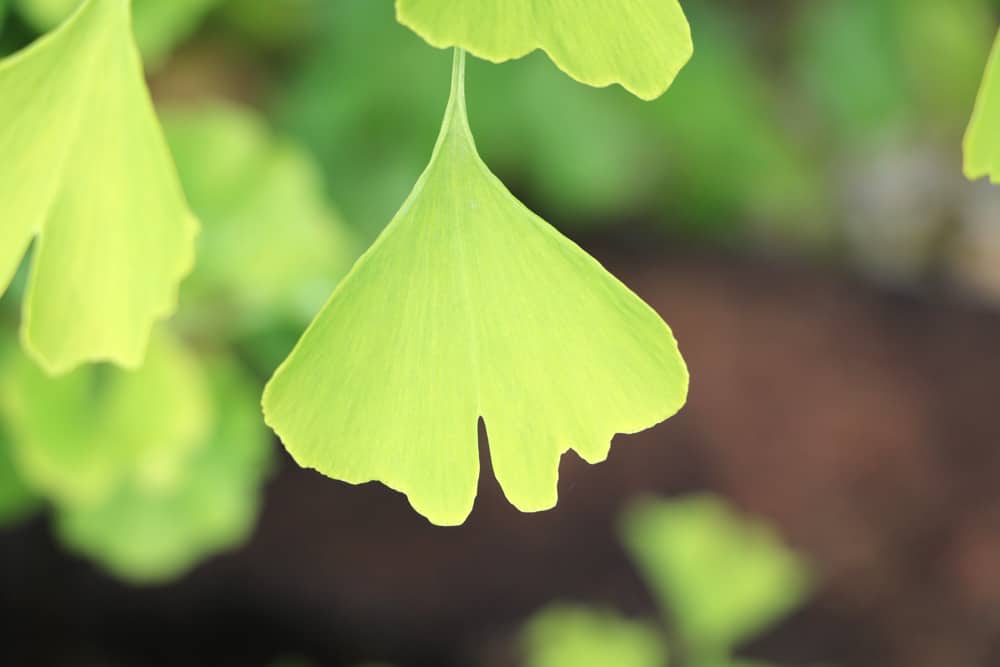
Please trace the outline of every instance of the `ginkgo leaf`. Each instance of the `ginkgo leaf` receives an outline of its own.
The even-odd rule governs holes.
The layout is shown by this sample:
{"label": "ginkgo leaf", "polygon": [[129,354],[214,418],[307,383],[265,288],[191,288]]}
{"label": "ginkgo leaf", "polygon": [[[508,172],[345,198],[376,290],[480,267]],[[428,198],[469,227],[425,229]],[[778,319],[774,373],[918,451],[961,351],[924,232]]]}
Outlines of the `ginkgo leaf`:
{"label": "ginkgo leaf", "polygon": [[600,87],[617,83],[642,99],[654,99],[664,93],[693,53],[689,26],[678,0],[634,0],[626,2],[563,0],[464,0],[460,3],[443,0],[396,0],[397,19],[437,48],[459,47],[494,63],[522,57],[537,49],[543,49],[558,67],[578,81]]}
{"label": "ginkgo leaf", "polygon": [[141,485],[159,489],[173,483],[191,452],[211,426],[211,405],[204,376],[195,359],[180,343],[165,335],[155,335],[142,368],[132,371],[106,365],[87,366],[61,377],[46,376],[31,360],[12,346],[0,364],[0,416],[4,421],[18,469],[33,487],[62,505],[87,505],[103,501],[123,479],[134,478]]}
{"label": "ginkgo leaf", "polygon": [[665,667],[667,663],[667,650],[663,640],[657,631],[644,622],[625,619],[612,612],[575,606],[555,605],[540,612],[530,619],[524,631],[525,666],[531,667]]}
{"label": "ginkgo leaf", "polygon": [[248,378],[230,360],[219,358],[206,362],[207,375],[211,376],[216,418],[214,425],[184,465],[176,482],[166,487],[151,487],[130,479],[123,481],[102,503],[58,508],[56,527],[61,538],[67,546],[98,561],[119,577],[142,583],[162,581],[177,576],[206,555],[238,544],[247,538],[254,524],[260,502],[259,486],[270,467],[270,443],[266,430],[260,420],[254,381]]}
{"label": "ginkgo leaf", "polygon": [[982,85],[964,142],[965,173],[968,178],[974,180],[988,175],[993,183],[1000,184],[1000,33],[998,33],[985,73]]}
{"label": "ginkgo leaf", "polygon": [[613,434],[638,432],[672,416],[685,401],[689,376],[670,329],[654,311],[592,258],[517,201],[481,161],[471,137],[464,100],[464,53],[456,51],[451,98],[431,162],[397,215],[347,276],[266,387],[263,403],[266,419],[299,463],[353,484],[377,480],[406,494],[414,508],[435,524],[461,524],[472,509],[478,480],[477,421],[482,416],[488,433],[493,469],[508,499],[522,511],[538,511],[556,505],[559,457],[571,447],[592,464],[607,458]]}
{"label": "ginkgo leaf", "polygon": [[711,496],[694,496],[678,500],[642,502],[629,510],[624,521],[625,542],[665,610],[669,610],[690,650],[700,657],[721,659],[737,643],[753,636],[803,600],[808,587],[807,568],[801,559],[783,545],[768,525],[736,515],[721,499]]}
{"label": "ginkgo leaf", "polygon": [[5,290],[32,238],[38,236],[23,312],[22,339],[26,347],[50,373],[64,373],[83,361],[109,360],[133,368],[141,363],[154,322],[174,311],[179,280],[191,269],[197,224],[188,209],[151,103],[129,24],[129,0],[87,0],[64,24],[20,53],[0,62],[0,213],[0,291]]}

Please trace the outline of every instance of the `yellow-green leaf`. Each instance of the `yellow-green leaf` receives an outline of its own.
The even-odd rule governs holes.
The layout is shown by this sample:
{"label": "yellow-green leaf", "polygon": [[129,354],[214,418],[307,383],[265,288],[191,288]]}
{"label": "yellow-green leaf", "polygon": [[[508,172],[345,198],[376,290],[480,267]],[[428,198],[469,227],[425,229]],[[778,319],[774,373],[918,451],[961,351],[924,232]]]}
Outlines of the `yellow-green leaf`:
{"label": "yellow-green leaf", "polygon": [[129,0],[87,0],[65,23],[21,52],[0,62],[0,213],[0,292],[6,289],[30,241],[37,236],[23,313],[22,339],[27,349],[51,373],[66,372],[82,362],[108,360],[131,368],[141,364],[153,323],[174,311],[179,280],[191,269],[197,223],[188,210],[145,85],[142,67],[129,26]]}
{"label": "yellow-green leaf", "polygon": [[986,70],[982,85],[975,107],[970,125],[965,136],[964,144],[965,156],[965,174],[970,179],[977,179],[989,175],[991,182],[1000,184],[1000,33],[998,33]]}
{"label": "yellow-green leaf", "polygon": [[458,2],[443,0],[396,0],[397,18],[436,48],[460,47],[479,57],[495,62],[501,62],[522,57],[537,49],[543,49],[558,67],[575,79],[589,85],[602,87],[617,83],[642,99],[653,99],[665,92],[693,52],[689,26],[678,0],[632,0],[628,2],[565,0],[465,0]]}
{"label": "yellow-green leaf", "polygon": [[237,545],[248,537],[256,519],[260,494],[259,485],[270,466],[270,440],[259,416],[255,385],[230,361],[219,357],[205,365],[212,381],[216,419],[214,425],[200,442],[172,485],[151,488],[132,479],[123,481],[103,502],[94,505],[58,508],[56,527],[61,539],[71,548],[96,560],[120,577],[140,583],[158,582],[175,577],[191,567],[207,554]]}
{"label": "yellow-green leaf", "polygon": [[571,447],[591,464],[607,458],[613,434],[638,432],[672,416],[686,400],[688,374],[670,330],[660,317],[600,264],[517,201],[483,163],[476,150],[467,121],[464,97],[464,55],[458,50],[455,60],[452,94],[432,160],[400,211],[344,280],[269,383],[263,399],[265,416],[298,463],[353,484],[377,480],[406,494],[415,509],[436,524],[461,524],[472,509],[478,480],[477,421],[484,418],[494,471],[508,499],[522,511],[544,510],[556,505],[559,457]]}
{"label": "yellow-green leaf", "polygon": [[666,646],[660,634],[646,623],[623,618],[616,613],[576,606],[555,605],[540,612],[530,619],[524,630],[525,663],[528,667],[664,667],[668,664]]}
{"label": "yellow-green leaf", "polygon": [[123,479],[135,478],[140,486],[162,488],[173,484],[189,455],[211,426],[211,406],[204,377],[195,359],[179,342],[162,334],[153,338],[146,361],[139,370],[129,371],[106,365],[84,367],[62,377],[48,377],[12,345],[0,363],[0,416],[4,421],[18,469],[34,488],[61,505],[86,505],[102,502]]}
{"label": "yellow-green leaf", "polygon": [[804,563],[782,544],[771,528],[763,523],[738,516],[721,499],[711,496],[695,496],[679,500],[642,502],[629,510],[624,521],[625,541],[645,577],[694,655],[708,659],[723,656],[738,642],[750,638],[803,600],[808,586],[808,573]]}

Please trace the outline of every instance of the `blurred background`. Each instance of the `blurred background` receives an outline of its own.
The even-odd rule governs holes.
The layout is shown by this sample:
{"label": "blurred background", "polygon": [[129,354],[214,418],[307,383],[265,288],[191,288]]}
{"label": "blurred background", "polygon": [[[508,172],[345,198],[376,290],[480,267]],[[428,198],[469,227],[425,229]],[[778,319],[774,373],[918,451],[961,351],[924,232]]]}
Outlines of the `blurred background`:
{"label": "blurred background", "polygon": [[[451,59],[396,23],[391,0],[134,0],[136,28],[152,90],[188,196],[203,224],[197,269],[183,287],[179,314],[157,332],[146,365],[134,374],[96,365],[56,380],[43,376],[16,346],[22,274],[0,304],[0,645],[10,665],[333,665],[589,667],[864,666],[946,667],[1000,665],[1000,314],[1000,189],[961,178],[961,139],[1000,15],[997,0],[686,0],[696,54],[661,100],[645,104],[617,88],[594,90],[567,79],[540,53],[503,65],[469,62],[469,118],[485,161],[528,206],[586,248],[657,309],[672,326],[693,374],[690,401],[680,415],[641,435],[617,438],[609,462],[591,468],[569,453],[562,464],[558,509],[522,516],[501,497],[480,436],[484,470],[475,511],[462,528],[432,528],[401,496],[375,484],[352,487],[297,468],[261,422],[259,391],[338,281],[397,210],[429,158],[446,100]],[[0,54],[13,53],[64,19],[77,0],[0,0]]]}

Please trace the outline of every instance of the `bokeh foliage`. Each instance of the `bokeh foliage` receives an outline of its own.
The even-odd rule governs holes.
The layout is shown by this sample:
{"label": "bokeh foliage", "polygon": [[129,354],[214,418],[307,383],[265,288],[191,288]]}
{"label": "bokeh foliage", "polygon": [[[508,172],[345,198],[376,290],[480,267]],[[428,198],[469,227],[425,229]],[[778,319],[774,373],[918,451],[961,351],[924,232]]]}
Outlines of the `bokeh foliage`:
{"label": "bokeh foliage", "polygon": [[647,584],[662,614],[658,620],[628,618],[609,610],[580,605],[556,604],[536,614],[524,627],[522,641],[528,667],[572,667],[576,665],[625,665],[637,667],[664,667],[670,662],[695,667],[748,667],[752,664],[735,656],[740,644],[752,638],[801,604],[808,595],[812,576],[804,560],[784,545],[768,524],[738,513],[722,499],[708,494],[669,499],[645,499],[636,502],[622,517],[622,540]]}

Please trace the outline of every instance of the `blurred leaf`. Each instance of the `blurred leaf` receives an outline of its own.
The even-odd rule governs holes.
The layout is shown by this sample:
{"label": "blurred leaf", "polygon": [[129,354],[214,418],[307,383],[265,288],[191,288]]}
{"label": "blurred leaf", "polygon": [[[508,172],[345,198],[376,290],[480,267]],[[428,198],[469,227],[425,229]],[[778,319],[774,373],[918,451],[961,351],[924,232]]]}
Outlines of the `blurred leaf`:
{"label": "blurred leaf", "polygon": [[11,445],[5,434],[0,430],[0,527],[18,521],[37,506],[38,500],[37,496],[25,481],[17,469],[12,459]]}
{"label": "blurred leaf", "polygon": [[135,35],[147,69],[159,67],[167,58],[177,45],[194,33],[210,10],[219,4],[221,0],[133,0],[133,20]]}
{"label": "blurred leaf", "polygon": [[953,0],[943,3],[938,0],[822,0],[804,4],[796,43],[803,82],[832,125],[823,130],[832,142],[864,143],[876,135],[916,128],[925,133],[931,130],[959,131],[954,121],[972,98],[983,54],[989,42],[990,8],[988,0]]}
{"label": "blurred leaf", "polygon": [[800,67],[801,80],[815,101],[815,107],[828,117],[833,127],[824,128],[831,143],[842,139],[859,140],[874,131],[901,125],[912,111],[909,104],[906,78],[898,43],[892,0],[819,0],[800,5],[802,13],[796,43],[798,53],[793,59]]}
{"label": "blurred leaf", "polygon": [[949,133],[945,137],[950,141],[952,132],[958,132],[973,102],[996,23],[993,0],[893,0],[901,37],[900,47],[906,68],[906,78],[926,127],[940,128]]}
{"label": "blurred leaf", "polygon": [[667,651],[663,641],[656,631],[645,623],[626,620],[614,613],[579,607],[553,606],[535,615],[525,627],[523,636],[527,667],[665,667],[667,663]]}
{"label": "blurred leaf", "polygon": [[471,510],[478,481],[477,422],[482,415],[489,433],[493,469],[509,500],[525,512],[554,507],[560,456],[571,446],[588,462],[604,461],[615,433],[641,431],[673,415],[686,400],[687,372],[669,328],[660,317],[593,259],[520,204],[486,168],[475,149],[464,107],[464,54],[457,52],[451,100],[429,165],[398,214],[344,280],[267,387],[263,401],[266,418],[298,463],[354,484],[376,479],[406,494],[415,509],[436,524],[461,524]]}
{"label": "blurred leaf", "polygon": [[543,49],[560,69],[581,82],[600,87],[618,83],[642,99],[654,99],[665,91],[693,53],[689,25],[677,0],[634,0],[630,3],[581,3],[575,0],[551,0],[543,4],[530,0],[466,0],[461,4],[440,0],[396,0],[397,18],[437,48],[460,47],[481,58],[496,62],[520,58],[537,49]]}
{"label": "blurred leaf", "polygon": [[[472,61],[468,94],[474,105],[472,116],[480,149],[499,174],[510,173],[520,185],[566,225],[579,225],[619,218],[641,206],[647,200],[659,196],[662,185],[650,177],[650,153],[657,150],[650,145],[649,129],[635,109],[646,104],[620,90],[598,91],[578,85],[551,66],[540,52],[501,67],[491,63]],[[493,101],[504,99],[516,100],[516,104],[500,105]]]}
{"label": "blurred leaf", "polygon": [[209,434],[198,446],[173,484],[161,487],[152,487],[127,479],[103,502],[92,507],[60,507],[57,519],[57,530],[62,540],[71,548],[96,560],[120,577],[142,583],[162,581],[179,575],[207,555],[239,544],[248,538],[255,522],[259,505],[259,486],[270,465],[269,439],[259,416],[256,384],[239,371],[231,361],[220,359],[207,363],[207,370],[212,380],[216,420]]}
{"label": "blurred leaf", "polygon": [[148,95],[128,23],[128,3],[118,0],[87,0],[66,24],[0,64],[0,151],[5,157],[0,166],[0,290],[6,289],[32,237],[39,236],[23,311],[22,342],[49,372],[62,373],[85,361],[109,360],[133,368],[141,363],[153,323],[175,310],[177,284],[191,267],[197,223],[188,210]]}
{"label": "blurred leaf", "polygon": [[[158,67],[166,58],[177,44],[194,32],[207,12],[219,4],[221,0],[131,0],[133,23],[136,39],[147,67],[152,68]],[[63,21],[81,4],[81,0],[14,0],[24,19],[40,32],[47,32]]]}
{"label": "blurred leaf", "polygon": [[323,4],[332,4],[327,0],[269,0],[265,2],[258,0],[225,0],[221,13],[228,23],[259,44],[270,47],[279,47],[297,43],[304,38],[313,36],[316,30],[316,15],[325,10]]}
{"label": "blurred leaf", "polygon": [[[284,130],[315,152],[322,162],[331,196],[343,210],[348,223],[358,230],[366,243],[376,236],[423,168],[440,120],[440,101],[434,91],[444,89],[439,77],[447,70],[445,55],[432,49],[393,19],[391,2],[372,2],[368,0],[343,0],[327,4],[317,19],[322,25],[322,34],[281,99],[279,114]],[[370,43],[381,44],[384,48],[370,49]]]}
{"label": "blurred leaf", "polygon": [[965,160],[965,173],[968,178],[974,180],[988,175],[993,183],[1000,184],[1000,33],[998,33],[995,45],[985,72],[982,85],[972,118],[964,140]]}
{"label": "blurred leaf", "polygon": [[135,372],[104,365],[84,367],[58,379],[47,376],[13,346],[4,357],[0,377],[0,414],[5,422],[18,469],[34,488],[61,505],[84,505],[102,502],[124,478],[135,478],[138,485],[150,488],[165,488],[174,483],[187,458],[211,426],[211,408],[204,377],[190,353],[175,340],[160,334],[152,339],[146,362]]}
{"label": "blurred leaf", "polygon": [[712,225],[731,235],[731,227],[748,219],[772,226],[784,225],[786,233],[809,236],[823,230],[809,229],[810,224],[822,223],[816,212],[822,210],[822,178],[801,146],[801,139],[792,133],[781,119],[779,99],[767,75],[754,62],[746,37],[751,29],[731,10],[723,11],[708,4],[692,8],[692,23],[699,49],[666,96],[652,107],[653,121],[663,137],[662,149],[672,170],[663,176],[667,204],[701,226]]}
{"label": "blurred leaf", "polygon": [[13,3],[20,14],[28,23],[40,32],[46,32],[54,28],[65,19],[82,4],[84,0],[13,0]]}
{"label": "blurred leaf", "polygon": [[636,562],[695,655],[722,656],[736,644],[756,634],[800,603],[806,594],[808,578],[804,564],[784,546],[766,525],[735,515],[721,499],[710,496],[696,496],[680,500],[643,502],[629,510],[624,521],[625,542]]}
{"label": "blurred leaf", "polygon": [[165,126],[183,183],[203,227],[199,242],[199,263],[182,290],[182,318],[210,321],[215,329],[256,329],[285,317],[297,324],[311,320],[356,256],[354,241],[325,200],[319,170],[308,154],[290,142],[274,138],[257,115],[235,107],[218,104],[197,109],[175,110],[166,114]]}

